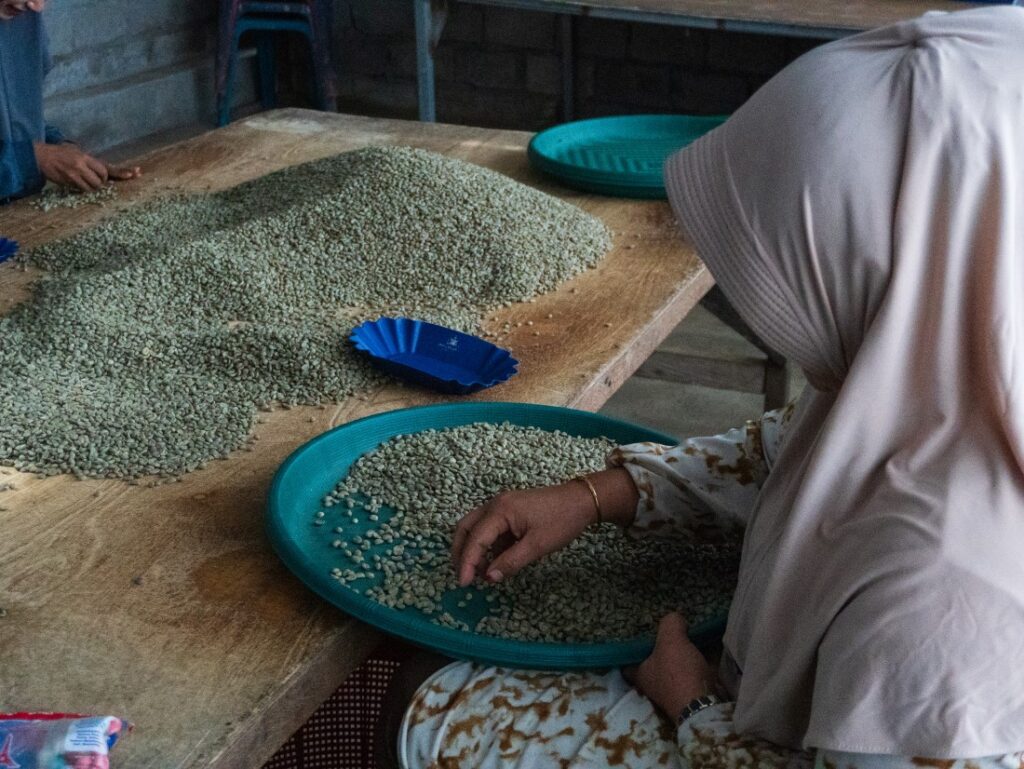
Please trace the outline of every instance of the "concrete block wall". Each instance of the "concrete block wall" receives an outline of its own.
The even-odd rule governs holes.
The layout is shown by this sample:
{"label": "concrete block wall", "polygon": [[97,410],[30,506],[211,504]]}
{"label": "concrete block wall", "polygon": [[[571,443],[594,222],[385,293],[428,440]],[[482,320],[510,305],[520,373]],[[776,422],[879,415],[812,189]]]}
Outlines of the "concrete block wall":
{"label": "concrete block wall", "polygon": [[[217,3],[210,0],[56,0],[45,11],[54,67],[46,83],[47,118],[93,152],[185,126],[213,126],[215,101],[213,77]],[[674,111],[709,114],[731,111],[787,62],[817,43],[811,41],[579,18],[575,20],[576,112],[579,116],[652,111]],[[561,85],[559,19],[553,14],[453,3],[436,58],[439,120],[488,126],[537,129],[560,120]],[[412,118],[416,116],[416,66],[411,0],[335,0],[334,55],[339,77],[340,107],[343,111]],[[305,49],[294,42],[284,47],[281,104],[302,104],[308,88]],[[253,67],[241,66],[237,103],[246,106],[255,102]]]}
{"label": "concrete block wall", "polygon": [[[579,117],[657,111],[711,114],[732,111],[784,65],[820,42],[798,39],[582,18],[575,19],[576,113]],[[561,82],[559,21],[554,14],[450,2],[450,15],[436,54],[438,120],[490,126],[538,129],[560,120]],[[416,115],[416,67],[412,7],[409,0],[337,0],[336,8],[335,50],[342,110],[405,117]]]}
{"label": "concrete block wall", "polygon": [[[93,152],[194,123],[213,125],[215,108],[214,67],[218,4],[209,0],[57,0],[49,4],[44,12],[53,63],[45,88],[47,119]],[[254,100],[252,67],[242,66],[240,72],[237,103],[244,104]]]}

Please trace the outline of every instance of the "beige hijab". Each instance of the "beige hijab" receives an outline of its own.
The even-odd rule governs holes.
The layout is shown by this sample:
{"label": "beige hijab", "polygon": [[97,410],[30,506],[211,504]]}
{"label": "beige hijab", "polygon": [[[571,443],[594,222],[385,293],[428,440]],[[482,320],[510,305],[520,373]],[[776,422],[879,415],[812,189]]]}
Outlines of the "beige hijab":
{"label": "beige hijab", "polygon": [[755,332],[804,369],[814,386],[805,393],[746,533],[740,579],[725,642],[742,671],[736,706],[737,727],[781,744],[849,751],[936,757],[976,757],[1024,750],[1024,9],[1001,7],[922,17],[824,46],[802,57],[765,86],[723,126],[669,160],[665,173],[672,205],[724,292]]}

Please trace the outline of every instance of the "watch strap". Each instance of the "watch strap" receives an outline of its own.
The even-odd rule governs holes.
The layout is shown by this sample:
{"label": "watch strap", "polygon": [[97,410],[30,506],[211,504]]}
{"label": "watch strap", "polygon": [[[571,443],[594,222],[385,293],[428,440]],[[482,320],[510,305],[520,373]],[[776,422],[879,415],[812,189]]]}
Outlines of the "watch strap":
{"label": "watch strap", "polygon": [[677,720],[677,725],[680,726],[687,720],[697,713],[707,708],[722,702],[722,698],[710,693],[691,700],[683,709]]}

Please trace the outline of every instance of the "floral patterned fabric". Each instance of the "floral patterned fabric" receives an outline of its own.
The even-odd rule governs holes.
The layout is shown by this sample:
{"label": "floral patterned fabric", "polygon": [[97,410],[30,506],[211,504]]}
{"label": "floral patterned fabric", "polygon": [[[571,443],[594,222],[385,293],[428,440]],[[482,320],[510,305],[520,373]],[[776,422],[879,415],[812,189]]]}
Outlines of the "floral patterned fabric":
{"label": "floral patterned fabric", "polygon": [[651,533],[670,527],[692,533],[695,538],[708,540],[742,531],[755,504],[759,491],[771,468],[793,412],[791,405],[783,409],[766,413],[761,419],[748,421],[744,427],[731,430],[722,435],[689,439],[674,447],[651,443],[639,443],[615,448],[607,460],[610,467],[621,466],[629,472],[641,496],[632,529],[638,534]]}
{"label": "floral patterned fabric", "polygon": [[[619,671],[556,673],[522,671],[458,661],[435,672],[419,689],[404,717],[397,752],[405,769],[795,769],[1024,769],[1021,754],[968,761],[948,761],[841,753],[794,751],[736,732],[732,722],[733,703],[723,703],[702,710],[677,727],[625,681]],[[791,405],[718,436],[689,439],[674,447],[643,442],[614,449],[607,464],[627,468],[641,494],[632,530],[637,536],[656,535],[673,527],[705,541],[731,536],[743,530],[784,438],[793,409]]]}

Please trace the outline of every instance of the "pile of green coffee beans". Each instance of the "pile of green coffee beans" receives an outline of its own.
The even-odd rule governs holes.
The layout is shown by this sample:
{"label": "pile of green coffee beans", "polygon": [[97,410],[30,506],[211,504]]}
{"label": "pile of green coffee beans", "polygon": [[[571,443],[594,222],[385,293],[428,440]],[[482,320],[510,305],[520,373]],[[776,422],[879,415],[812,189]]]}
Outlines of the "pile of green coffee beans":
{"label": "pile of green coffee beans", "polygon": [[597,263],[611,245],[609,231],[599,220],[576,208],[494,172],[457,160],[410,148],[378,147],[350,152],[277,172],[219,193],[166,198],[123,212],[80,234],[33,249],[23,260],[48,271],[34,286],[31,298],[0,320],[0,463],[43,475],[66,472],[89,477],[177,476],[246,445],[259,408],[338,400],[384,381],[345,341],[354,324],[383,315],[413,316],[473,332],[489,310],[554,289],[559,283]]}
{"label": "pile of green coffee beans", "polygon": [[31,204],[36,210],[47,211],[60,208],[78,208],[85,205],[95,205],[104,206],[110,201],[117,197],[117,192],[113,183],[109,183],[97,189],[89,192],[83,192],[72,188],[56,186],[47,186],[42,192]]}
{"label": "pile of green coffee beans", "polygon": [[314,515],[312,525],[324,527],[326,545],[335,548],[338,560],[331,573],[341,583],[392,609],[414,608],[441,625],[509,639],[557,642],[588,642],[630,639],[653,632],[659,619],[670,611],[680,610],[693,626],[726,612],[735,585],[739,559],[739,544],[695,544],[682,532],[637,536],[609,524],[591,527],[576,542],[494,586],[478,581],[470,588],[459,589],[449,555],[455,524],[464,514],[501,491],[555,484],[601,468],[614,442],[604,438],[582,438],[530,427],[482,423],[395,437],[359,459]]}

